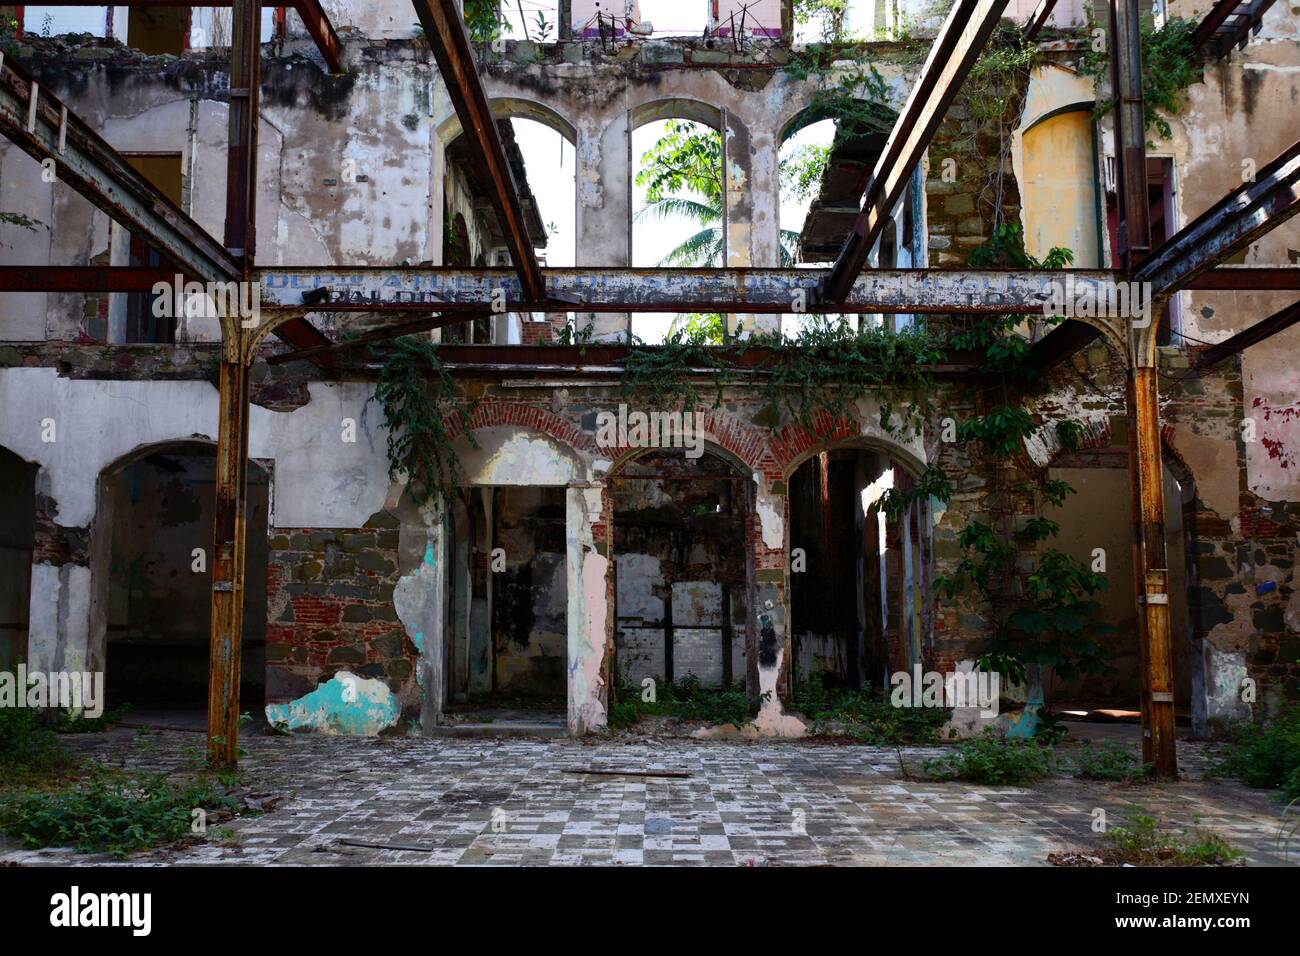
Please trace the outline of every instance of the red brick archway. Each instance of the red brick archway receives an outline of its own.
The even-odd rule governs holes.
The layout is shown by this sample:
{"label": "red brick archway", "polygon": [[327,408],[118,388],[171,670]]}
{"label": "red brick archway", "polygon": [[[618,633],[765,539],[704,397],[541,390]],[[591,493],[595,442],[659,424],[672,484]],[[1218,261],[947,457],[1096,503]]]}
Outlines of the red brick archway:
{"label": "red brick archway", "polygon": [[[573,423],[538,405],[494,400],[486,400],[479,403],[471,414],[468,426],[470,430],[502,426],[531,429],[542,433],[578,453],[589,456],[599,453],[594,437]],[[465,430],[459,415],[450,414],[443,417],[450,438],[459,437]]]}

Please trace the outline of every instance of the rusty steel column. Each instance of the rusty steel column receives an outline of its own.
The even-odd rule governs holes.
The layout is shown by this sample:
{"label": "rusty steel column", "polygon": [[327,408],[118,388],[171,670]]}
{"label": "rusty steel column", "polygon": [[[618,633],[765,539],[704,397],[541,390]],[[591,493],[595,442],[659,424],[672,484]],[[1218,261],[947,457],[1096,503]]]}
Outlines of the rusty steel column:
{"label": "rusty steel column", "polygon": [[260,86],[260,3],[256,0],[234,0],[232,12],[232,58],[229,95],[227,189],[225,243],[229,252],[244,263],[245,279],[249,278],[255,255],[258,125]]}
{"label": "rusty steel column", "polygon": [[[246,537],[246,497],[248,458],[250,359],[247,346],[251,336],[240,316],[222,316],[223,358],[220,370],[218,443],[216,468],[211,599],[207,762],[216,768],[237,766]],[[258,0],[234,0],[233,8],[225,246],[240,263],[244,282],[252,280],[255,261],[257,138],[260,73],[260,17]]]}
{"label": "rusty steel column", "polygon": [[245,502],[248,456],[250,367],[242,360],[228,355],[221,363],[219,394],[220,419],[217,456],[213,546],[208,715],[208,759],[211,766],[235,767],[237,760],[246,537]]}
{"label": "rusty steel column", "polygon": [[1158,779],[1176,779],[1177,770],[1170,621],[1170,599],[1166,558],[1162,454],[1158,401],[1158,370],[1153,366],[1131,367],[1128,379],[1130,430],[1130,480],[1134,526],[1134,576],[1137,601],[1142,670],[1143,762],[1153,764]]}
{"label": "rusty steel column", "polygon": [[[1130,326],[1126,387],[1135,593],[1140,654],[1143,763],[1152,763],[1157,779],[1176,779],[1177,773],[1168,580],[1166,561],[1162,455],[1158,398],[1158,362],[1150,329]],[[1139,11],[1137,0],[1110,0],[1111,72],[1117,170],[1118,248],[1114,251],[1128,279],[1150,251],[1150,206],[1148,197]],[[1164,298],[1152,303],[1151,322],[1158,322]]]}

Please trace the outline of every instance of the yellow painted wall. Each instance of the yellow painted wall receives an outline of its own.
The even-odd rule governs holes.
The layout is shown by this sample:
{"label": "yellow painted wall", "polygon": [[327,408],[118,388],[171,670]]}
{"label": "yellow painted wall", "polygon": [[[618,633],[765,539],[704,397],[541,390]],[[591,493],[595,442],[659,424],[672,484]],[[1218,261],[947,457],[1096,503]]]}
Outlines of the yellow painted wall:
{"label": "yellow painted wall", "polygon": [[1075,254],[1074,266],[1081,268],[1098,268],[1097,202],[1091,116],[1083,109],[1056,115],[1036,125],[1023,135],[1023,159],[1022,198],[1027,252],[1039,258],[1054,246],[1069,247]]}

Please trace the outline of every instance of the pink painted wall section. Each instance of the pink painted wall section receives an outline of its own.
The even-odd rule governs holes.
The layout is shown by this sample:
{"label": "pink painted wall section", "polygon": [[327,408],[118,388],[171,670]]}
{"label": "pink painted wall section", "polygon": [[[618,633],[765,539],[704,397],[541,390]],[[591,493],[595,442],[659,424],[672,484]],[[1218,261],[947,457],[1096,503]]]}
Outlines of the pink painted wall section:
{"label": "pink painted wall section", "polygon": [[639,21],[641,17],[638,3],[634,0],[630,4],[622,0],[572,0],[571,11],[572,30],[575,35],[586,37],[594,37],[599,35],[598,19],[603,19],[607,24],[611,15],[616,19],[616,34],[622,34],[629,6],[631,10],[630,15],[634,21]]}
{"label": "pink painted wall section", "polygon": [[758,36],[779,37],[781,33],[781,0],[718,0],[718,34],[729,36],[732,30],[733,14],[736,27],[740,29],[743,21],[743,32]]}
{"label": "pink painted wall section", "polygon": [[[1047,26],[1059,28],[1084,25],[1087,23],[1082,0],[1059,0],[1047,22]],[[1026,23],[1037,7],[1039,0],[1009,0],[1003,16],[1021,24]]]}

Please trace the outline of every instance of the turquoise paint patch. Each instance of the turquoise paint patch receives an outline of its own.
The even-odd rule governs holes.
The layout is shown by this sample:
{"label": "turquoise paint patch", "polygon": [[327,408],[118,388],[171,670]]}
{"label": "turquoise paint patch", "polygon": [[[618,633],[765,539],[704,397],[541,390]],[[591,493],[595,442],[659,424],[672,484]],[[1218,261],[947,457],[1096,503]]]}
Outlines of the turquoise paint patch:
{"label": "turquoise paint patch", "polygon": [[315,690],[290,703],[267,705],[265,709],[268,721],[278,729],[290,731],[311,731],[340,736],[375,736],[381,731],[396,724],[401,710],[397,697],[379,680],[359,678],[347,672],[341,672]]}
{"label": "turquoise paint patch", "polygon": [[434,565],[435,563],[434,553],[431,541],[426,545],[426,549],[424,557],[424,563],[430,565]]}
{"label": "turquoise paint patch", "polygon": [[412,641],[417,648],[418,651],[422,654],[424,650],[424,636],[423,632],[418,632],[412,637]]}

